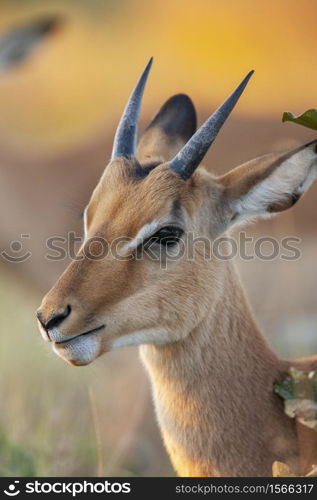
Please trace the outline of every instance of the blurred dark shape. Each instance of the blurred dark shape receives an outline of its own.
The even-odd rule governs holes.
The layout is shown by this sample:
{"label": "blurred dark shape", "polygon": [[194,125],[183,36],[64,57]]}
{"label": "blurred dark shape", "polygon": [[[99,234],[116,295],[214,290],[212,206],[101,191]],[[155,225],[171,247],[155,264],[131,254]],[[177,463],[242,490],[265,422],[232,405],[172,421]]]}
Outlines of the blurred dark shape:
{"label": "blurred dark shape", "polygon": [[42,39],[56,31],[56,29],[60,27],[63,21],[62,16],[47,16],[36,19],[10,29],[4,34],[0,36],[0,73],[12,67],[21,63],[25,58],[29,56],[42,40]]}

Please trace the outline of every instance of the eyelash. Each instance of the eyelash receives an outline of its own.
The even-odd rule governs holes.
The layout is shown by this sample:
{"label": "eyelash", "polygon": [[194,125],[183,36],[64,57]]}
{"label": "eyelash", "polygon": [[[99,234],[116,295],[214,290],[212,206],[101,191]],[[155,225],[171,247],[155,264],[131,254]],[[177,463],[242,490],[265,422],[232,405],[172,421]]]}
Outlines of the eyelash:
{"label": "eyelash", "polygon": [[177,244],[182,236],[184,232],[181,228],[173,226],[167,226],[162,228],[143,242],[143,246],[149,245],[153,242],[162,246],[166,248],[171,247]]}

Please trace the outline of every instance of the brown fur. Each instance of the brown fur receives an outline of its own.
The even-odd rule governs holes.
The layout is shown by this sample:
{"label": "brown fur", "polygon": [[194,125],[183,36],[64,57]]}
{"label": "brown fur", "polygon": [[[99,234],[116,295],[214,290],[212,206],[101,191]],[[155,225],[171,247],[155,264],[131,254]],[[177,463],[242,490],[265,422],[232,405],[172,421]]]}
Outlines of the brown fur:
{"label": "brown fur", "polygon": [[[190,261],[184,256],[175,261],[167,261],[165,268],[146,258],[138,261],[132,251],[129,260],[116,259],[110,255],[99,261],[84,258],[71,264],[42,302],[41,317],[44,324],[55,313],[71,304],[72,312],[52,334],[66,339],[102,325],[106,328],[93,336],[94,348],[86,335],[78,348],[75,340],[54,344],[55,351],[71,364],[86,364],[113,347],[118,339],[124,344],[142,344],[141,355],[151,379],[157,416],[166,447],[178,474],[184,476],[270,476],[273,461],[279,460],[288,464],[297,474],[306,471],[317,461],[316,433],[300,426],[284,414],[282,401],[272,390],[273,383],[285,377],[291,365],[311,370],[317,368],[317,359],[286,361],[279,359],[271,350],[263,338],[254,320],[232,262],[213,258],[205,259],[201,242],[193,248],[194,258]],[[118,159],[109,165],[94,192],[87,208],[87,222],[86,247],[88,237],[101,236],[110,244],[120,237],[134,237],[143,226],[161,218],[170,219],[176,201],[185,231],[212,240],[229,228],[236,215],[231,203],[270,176],[288,157],[281,155],[266,156],[242,167],[219,179],[200,168],[186,183],[171,171],[167,163],[163,163],[141,178],[135,175],[137,164],[135,159]],[[180,137],[162,139],[163,131],[156,135],[151,127],[142,141],[145,150],[139,149],[139,159],[167,161],[172,151],[180,147]],[[290,190],[303,184],[309,171],[306,149],[302,147],[303,157],[299,164],[299,178],[291,179]],[[272,200],[280,207],[280,198]],[[158,151],[160,140],[165,147]]]}

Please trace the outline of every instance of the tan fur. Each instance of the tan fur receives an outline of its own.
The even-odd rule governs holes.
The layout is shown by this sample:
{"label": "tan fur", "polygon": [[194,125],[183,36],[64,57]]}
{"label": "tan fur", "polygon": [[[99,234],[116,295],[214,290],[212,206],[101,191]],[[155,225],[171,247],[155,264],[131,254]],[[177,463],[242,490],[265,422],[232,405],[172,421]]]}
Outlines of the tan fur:
{"label": "tan fur", "polygon": [[284,414],[282,401],[271,391],[274,381],[284,379],[290,365],[308,369],[317,369],[317,360],[299,363],[280,360],[274,355],[263,339],[253,319],[241,288],[233,269],[226,269],[225,283],[218,290],[211,312],[195,330],[182,341],[165,346],[141,346],[142,358],[149,372],[152,382],[156,409],[165,444],[177,472],[183,476],[271,476],[273,461],[278,460],[289,464],[292,470],[298,473],[308,472],[317,459],[317,440],[315,431],[302,428],[300,434],[294,422]]}
{"label": "tan fur", "polygon": [[[254,320],[232,262],[204,257],[202,244],[194,246],[194,258],[190,261],[184,256],[176,261],[167,261],[165,267],[146,258],[138,261],[132,254],[129,260],[116,259],[109,255],[101,261],[84,259],[72,263],[44,299],[41,308],[42,321],[46,321],[56,312],[71,304],[72,312],[53,333],[65,339],[105,324],[105,329],[93,335],[93,346],[89,335],[81,337],[79,347],[76,340],[54,345],[56,352],[71,364],[86,364],[113,347],[116,342],[142,344],[141,355],[151,379],[157,416],[167,450],[178,474],[184,476],[270,476],[273,461],[278,460],[286,463],[298,473],[308,470],[312,463],[317,463],[316,433],[307,429],[297,428],[295,422],[284,415],[283,402],[272,391],[273,383],[285,377],[291,365],[309,369],[317,368],[317,359],[293,361],[279,360],[264,340]],[[110,244],[118,237],[134,237],[143,226],[155,220],[170,220],[175,200],[179,203],[185,230],[198,237],[205,236],[211,240],[228,229],[236,216],[230,202],[270,176],[283,160],[284,156],[274,154],[247,164],[222,178],[216,178],[201,168],[185,183],[164,162],[142,179],[135,176],[136,160],[119,159],[110,163],[94,192],[87,208],[87,223],[86,246],[89,237],[102,236]],[[139,152],[139,158],[158,158],[165,161],[170,157],[166,139],[160,154],[147,135],[143,141],[147,149]],[[307,175],[305,171],[297,184],[302,184]],[[180,148],[180,139],[176,138],[176,147]]]}
{"label": "tan fur", "polygon": [[180,150],[183,144],[182,140],[177,137],[176,140],[170,138],[158,127],[151,127],[141,138],[138,147],[137,157],[142,164],[146,164],[149,160],[161,163],[168,161]]}

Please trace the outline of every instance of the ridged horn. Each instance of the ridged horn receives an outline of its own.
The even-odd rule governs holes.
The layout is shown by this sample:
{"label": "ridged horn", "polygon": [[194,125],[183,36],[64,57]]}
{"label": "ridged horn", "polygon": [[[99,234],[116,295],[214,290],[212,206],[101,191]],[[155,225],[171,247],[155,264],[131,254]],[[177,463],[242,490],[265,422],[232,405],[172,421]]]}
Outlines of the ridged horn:
{"label": "ridged horn", "polygon": [[112,153],[112,159],[122,156],[127,157],[135,155],[136,150],[137,132],[138,121],[143,93],[149,72],[152,64],[153,58],[151,58],[146,66],[135,87],[129,99],[119,123],[115,135]]}
{"label": "ridged horn", "polygon": [[219,132],[222,126],[230,114],[245,88],[254,71],[252,69],[233,92],[227,99],[205,122],[196,132],[174,158],[169,163],[170,168],[185,180],[191,176],[202,160]]}

